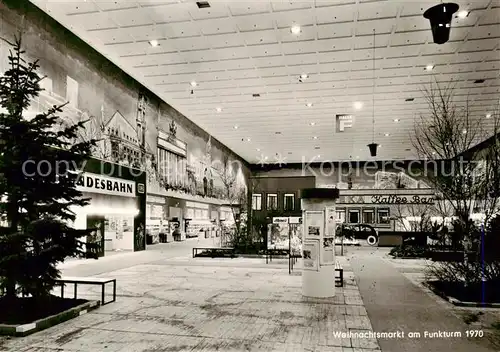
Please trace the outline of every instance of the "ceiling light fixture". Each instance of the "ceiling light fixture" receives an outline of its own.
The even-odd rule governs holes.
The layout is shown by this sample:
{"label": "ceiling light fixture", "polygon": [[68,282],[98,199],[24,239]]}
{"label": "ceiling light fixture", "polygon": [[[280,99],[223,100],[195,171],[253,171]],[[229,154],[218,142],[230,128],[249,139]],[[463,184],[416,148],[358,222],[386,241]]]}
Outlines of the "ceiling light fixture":
{"label": "ceiling light fixture", "polygon": [[317,140],[319,138],[316,136],[314,136],[313,139]]}
{"label": "ceiling light fixture", "polygon": [[195,81],[191,81],[190,84],[192,87],[196,87],[197,86],[197,82]]}
{"label": "ceiling light fixture", "polygon": [[389,133],[385,133],[385,137],[389,137],[391,135]]}
{"label": "ceiling light fixture", "polygon": [[222,110],[222,108],[220,107],[218,107],[217,106],[216,111],[220,113]]}
{"label": "ceiling light fixture", "polygon": [[247,141],[250,142],[252,140],[249,138],[247,138]]}
{"label": "ceiling light fixture", "polygon": [[322,156],[318,154],[317,157],[320,158]]}
{"label": "ceiling light fixture", "polygon": [[400,119],[394,119],[393,121],[397,123],[400,122]]}
{"label": "ceiling light fixture", "polygon": [[156,40],[153,40],[149,41],[149,44],[153,47],[158,47],[160,45],[158,41]]}
{"label": "ceiling light fixture", "polygon": [[462,132],[463,134],[467,134],[467,130],[465,129],[463,129]]}
{"label": "ceiling light fixture", "polygon": [[431,71],[433,70],[435,66],[431,64],[428,64],[425,68],[426,71]]}
{"label": "ceiling light fixture", "polygon": [[301,73],[300,78],[304,80],[310,77],[309,76],[308,74],[302,74]]}
{"label": "ceiling light fixture", "polygon": [[196,2],[196,3],[198,7],[198,8],[202,9],[203,8],[209,8],[211,7],[209,3],[210,2],[204,1],[199,1],[201,2]]}
{"label": "ceiling light fixture", "polygon": [[306,105],[307,107],[311,107],[314,105],[311,103],[307,103]]}
{"label": "ceiling light fixture", "polygon": [[377,156],[377,148],[380,146],[374,141],[375,135],[375,41],[376,37],[375,28],[373,30],[373,52],[372,59],[373,57],[372,84],[372,142],[366,146],[370,147],[369,148],[370,154],[373,158]]}
{"label": "ceiling light fixture", "polygon": [[469,13],[469,11],[465,10],[460,11],[457,15],[457,17],[463,19],[467,17],[468,17]]}
{"label": "ceiling light fixture", "polygon": [[315,122],[311,122],[310,124],[311,126],[315,126]]}
{"label": "ceiling light fixture", "polygon": [[363,105],[363,103],[361,102],[356,102],[353,104],[355,109],[358,110],[362,109]]}
{"label": "ceiling light fixture", "polygon": [[301,32],[301,27],[298,25],[293,25],[290,30],[292,34],[297,35],[299,35]]}
{"label": "ceiling light fixture", "polygon": [[255,149],[259,152],[262,150],[259,148]]}
{"label": "ceiling light fixture", "polygon": [[487,120],[488,119],[492,117],[492,115],[493,114],[489,113],[487,114],[486,115]]}
{"label": "ceiling light fixture", "polygon": [[235,124],[234,129],[238,129],[239,127],[240,126],[236,125]]}

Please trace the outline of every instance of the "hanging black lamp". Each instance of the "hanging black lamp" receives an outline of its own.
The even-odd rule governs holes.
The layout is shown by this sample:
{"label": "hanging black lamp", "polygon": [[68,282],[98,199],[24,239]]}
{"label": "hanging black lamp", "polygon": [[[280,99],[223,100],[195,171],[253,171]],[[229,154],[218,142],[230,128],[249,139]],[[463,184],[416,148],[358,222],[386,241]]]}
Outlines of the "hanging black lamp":
{"label": "hanging black lamp", "polygon": [[369,149],[371,157],[376,157],[377,155],[377,149],[379,145],[378,144],[374,142],[375,130],[375,76],[375,29],[373,29],[373,83],[372,104],[372,143],[368,144]]}
{"label": "hanging black lamp", "polygon": [[430,21],[433,38],[434,43],[439,44],[444,44],[449,40],[451,28],[451,23],[453,14],[457,12],[459,8],[459,5],[455,3],[442,3],[432,7],[425,11],[423,16]]}

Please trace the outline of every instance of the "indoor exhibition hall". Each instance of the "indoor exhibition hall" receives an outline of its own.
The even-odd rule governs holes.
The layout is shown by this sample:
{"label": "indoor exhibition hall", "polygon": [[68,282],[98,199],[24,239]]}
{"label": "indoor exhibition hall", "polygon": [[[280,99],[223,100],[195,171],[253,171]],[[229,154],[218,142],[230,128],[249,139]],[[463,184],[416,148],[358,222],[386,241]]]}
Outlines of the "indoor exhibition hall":
{"label": "indoor exhibition hall", "polygon": [[500,352],[500,0],[0,0],[0,352]]}

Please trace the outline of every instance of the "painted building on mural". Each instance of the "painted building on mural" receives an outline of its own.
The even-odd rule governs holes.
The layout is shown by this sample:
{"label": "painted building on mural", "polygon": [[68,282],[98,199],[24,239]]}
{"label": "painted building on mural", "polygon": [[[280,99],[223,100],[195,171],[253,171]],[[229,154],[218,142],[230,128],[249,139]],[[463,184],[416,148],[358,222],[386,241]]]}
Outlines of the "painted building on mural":
{"label": "painted building on mural", "polygon": [[[229,160],[236,180],[236,189],[246,190],[249,173],[248,165],[229,149],[142,86],[34,6],[28,3],[29,8],[12,10],[3,2],[0,7],[3,22],[0,35],[10,41],[22,29],[27,61],[39,60],[39,73],[46,77],[40,82],[43,90],[38,98],[33,101],[25,117],[30,118],[54,105],[67,104],[60,115],[64,123],[87,121],[79,138],[83,140],[99,140],[92,157],[114,164],[128,166],[145,172],[147,176],[147,186],[150,202],[146,217],[158,228],[156,220],[160,219],[163,227],[170,227],[169,221],[176,220],[185,233],[188,221],[205,223],[206,227],[227,218],[234,201],[225,197],[227,193],[220,176],[221,172],[215,165],[222,165],[221,160]],[[3,41],[0,45],[0,69],[3,73],[7,69],[9,45]]]}

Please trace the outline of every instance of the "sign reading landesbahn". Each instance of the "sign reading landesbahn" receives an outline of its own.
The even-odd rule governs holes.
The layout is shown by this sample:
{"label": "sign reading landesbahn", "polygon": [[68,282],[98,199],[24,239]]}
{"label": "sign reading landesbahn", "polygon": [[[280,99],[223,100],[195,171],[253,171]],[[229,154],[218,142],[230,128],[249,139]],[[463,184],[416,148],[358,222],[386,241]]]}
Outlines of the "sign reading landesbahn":
{"label": "sign reading landesbahn", "polygon": [[97,174],[87,173],[82,173],[78,178],[76,184],[78,190],[82,192],[95,193],[131,197],[136,197],[135,182],[106,176]]}

